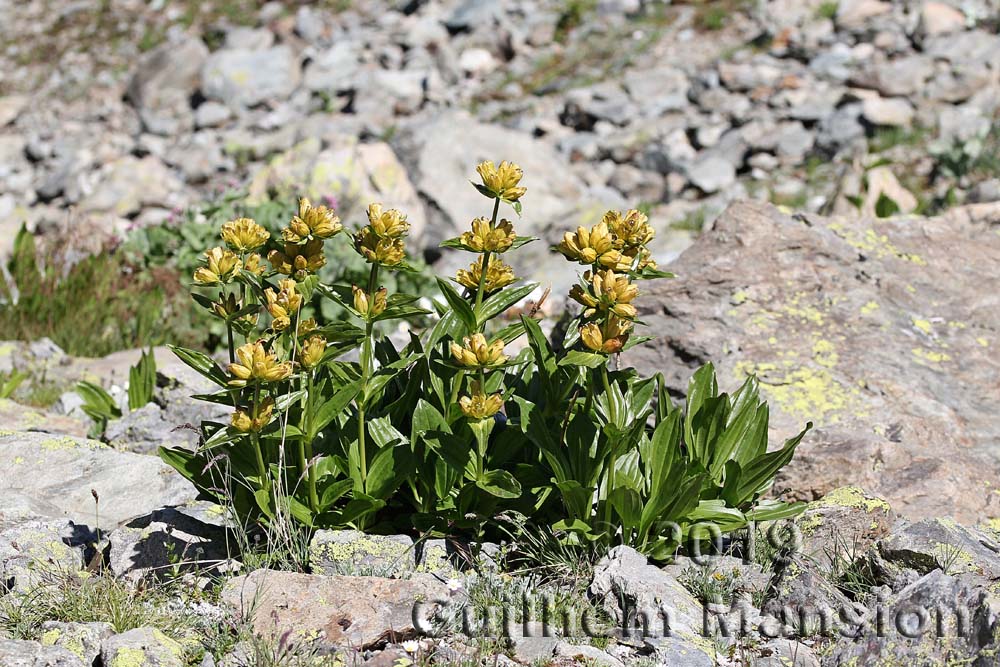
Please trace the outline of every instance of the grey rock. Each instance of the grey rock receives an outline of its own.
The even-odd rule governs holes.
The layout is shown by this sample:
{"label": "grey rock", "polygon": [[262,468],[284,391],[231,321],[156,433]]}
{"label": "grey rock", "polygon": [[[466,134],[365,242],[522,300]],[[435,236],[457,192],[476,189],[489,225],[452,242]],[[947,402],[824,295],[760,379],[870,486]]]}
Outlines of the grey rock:
{"label": "grey rock", "polygon": [[624,663],[619,659],[596,647],[587,645],[575,645],[564,641],[560,641],[556,644],[554,655],[558,657],[568,658],[572,659],[576,662],[581,662],[594,665],[597,667],[624,667]]}
{"label": "grey rock", "polygon": [[989,664],[989,660],[979,663],[980,658],[993,655],[998,648],[995,632],[996,615],[989,609],[988,596],[980,589],[970,589],[959,580],[935,569],[881,603],[889,631],[886,636],[877,637],[873,621],[866,624],[864,634],[856,642],[838,642],[831,653],[824,658],[824,664],[835,665],[849,664],[864,666],[883,664],[887,655],[904,664],[937,665],[953,662],[967,662],[971,664]]}
{"label": "grey rock", "polygon": [[544,624],[537,622],[518,623],[508,638],[511,645],[514,659],[522,663],[529,664],[553,658],[555,649],[559,641]]}
{"label": "grey rock", "polygon": [[0,639],[0,663],[7,667],[88,667],[77,656],[64,648],[53,646],[44,646],[38,642],[4,639]]}
{"label": "grey rock", "polygon": [[355,78],[360,68],[357,56],[358,50],[358,45],[348,41],[338,41],[332,46],[316,55],[308,64],[305,69],[303,82],[305,87],[313,91],[339,91],[353,87]]}
{"label": "grey rock", "polygon": [[143,57],[129,85],[127,97],[138,111],[144,127],[150,132],[163,135],[173,135],[190,130],[193,120],[189,101],[199,86],[202,67],[209,55],[208,49],[200,39],[193,37],[186,37],[177,43],[167,42],[156,48]]}
{"label": "grey rock", "polygon": [[[675,577],[648,563],[646,558],[629,547],[614,547],[595,567],[589,590],[590,595],[607,611],[620,627],[646,627],[645,635],[649,637],[691,639],[699,633],[702,626],[702,610],[698,603]],[[691,647],[696,653],[701,649]]]}
{"label": "grey rock", "polygon": [[[720,373],[720,387],[735,388],[752,372],[760,378],[762,396],[769,401],[772,439],[791,437],[809,420],[815,425],[777,481],[777,488],[794,489],[794,497],[811,501],[841,486],[854,485],[885,498],[901,515],[919,518],[950,516],[972,524],[995,515],[995,505],[982,495],[996,466],[994,444],[999,436],[994,397],[972,388],[986,386],[999,371],[986,331],[999,326],[996,312],[982,303],[1000,277],[991,267],[1000,265],[1000,248],[987,221],[999,213],[993,204],[960,207],[936,218],[871,220],[852,216],[828,218],[804,213],[791,217],[764,203],[735,203],[670,268],[688,277],[683,286],[669,280],[654,284],[637,305],[640,317],[660,340],[631,349],[624,357],[642,373],[665,372],[668,386],[683,394],[693,367],[712,359]],[[962,269],[953,264],[956,251],[968,259]],[[797,354],[787,366],[789,351]]]}
{"label": "grey rock", "polygon": [[356,577],[301,574],[258,569],[248,575],[229,579],[223,587],[222,601],[225,606],[252,624],[257,633],[277,639],[287,632],[303,633],[316,637],[315,646],[350,646],[361,648],[380,642],[394,641],[412,634],[419,628],[425,632],[429,629],[428,620],[449,598],[448,589],[431,575],[417,575],[410,579],[390,579],[375,577]]}
{"label": "grey rock", "polygon": [[693,185],[703,192],[710,194],[727,188],[736,182],[736,172],[732,163],[718,156],[712,155],[696,161],[687,168],[686,175]]}
{"label": "grey rock", "polygon": [[101,652],[101,660],[104,665],[113,665],[122,664],[131,667],[184,667],[185,655],[183,646],[156,628],[143,627],[110,637],[103,642]]}
{"label": "grey rock", "polygon": [[314,571],[328,574],[391,577],[399,577],[413,572],[416,566],[416,550],[412,539],[404,535],[370,535],[354,530],[318,530],[314,535],[309,546],[311,563]]}
{"label": "grey rock", "polygon": [[[186,480],[157,458],[116,451],[98,442],[64,436],[15,432],[0,434],[0,467],[17,472],[6,477],[0,488],[0,506],[6,506],[7,498],[22,494],[45,499],[64,517],[78,523],[106,527],[158,507],[181,504],[194,498],[196,491]],[[92,495],[92,489],[100,498],[99,510]]]}
{"label": "grey rock", "polygon": [[817,145],[827,150],[836,151],[845,146],[861,139],[865,136],[865,129],[860,120],[862,105],[858,103],[851,103],[839,108],[831,115],[821,120],[816,140]]}
{"label": "grey rock", "polygon": [[227,543],[225,528],[220,524],[225,511],[213,503],[201,502],[188,506],[158,509],[148,515],[134,519],[108,533],[108,567],[117,576],[138,580],[148,576],[165,579],[185,571],[230,570],[230,551],[233,547]]}
{"label": "grey rock", "polygon": [[803,538],[802,554],[816,563],[826,571],[848,567],[865,553],[879,539],[888,534],[895,521],[895,513],[886,501],[855,487],[844,487],[833,491],[821,499],[810,503],[796,521]]}
{"label": "grey rock", "polygon": [[169,208],[179,205],[181,201],[178,193],[184,189],[178,178],[159,160],[151,156],[140,158],[125,156],[115,161],[106,167],[106,173],[92,193],[81,202],[80,207],[83,211],[108,212],[123,217],[138,213],[144,206],[157,206]]}
{"label": "grey rock", "polygon": [[810,647],[802,643],[789,639],[775,639],[756,649],[761,657],[754,663],[756,667],[820,667],[820,662]]}
{"label": "grey rock", "polygon": [[63,648],[69,651],[79,658],[85,666],[95,664],[100,654],[102,641],[115,634],[111,624],[102,622],[80,623],[67,623],[55,621],[45,621],[41,627],[42,632],[40,639],[43,646],[53,646]]}
{"label": "grey rock", "polygon": [[921,576],[938,568],[972,585],[987,585],[1000,578],[1000,545],[995,534],[990,534],[976,529],[964,527],[948,519],[929,519],[917,522],[900,524],[877,544],[880,557],[894,568],[914,571]]}
{"label": "grey rock", "polygon": [[967,200],[970,203],[976,203],[1000,201],[1000,179],[994,178],[977,183],[968,193]]}
{"label": "grey rock", "polygon": [[907,100],[900,98],[867,97],[862,102],[862,114],[866,121],[874,125],[889,126],[910,126],[914,115],[914,109]]}
{"label": "grey rock", "polygon": [[267,100],[287,98],[299,84],[301,71],[298,59],[289,47],[283,45],[257,51],[242,48],[234,49],[224,49],[211,54],[202,70],[202,88],[206,97],[220,101],[235,109],[258,104]]}
{"label": "grey rock", "polygon": [[197,107],[195,111],[195,124],[197,128],[216,127],[221,126],[232,117],[232,113],[228,106],[221,103],[209,100]]}
{"label": "grey rock", "polygon": [[90,531],[67,520],[54,519],[50,520],[32,520],[17,524],[0,532],[0,591],[7,589],[26,592],[39,583],[47,574],[60,573],[75,573],[84,566],[84,546],[91,537]]}
{"label": "grey rock", "polygon": [[798,636],[831,635],[836,631],[842,618],[846,615],[863,613],[863,608],[857,606],[832,584],[826,573],[822,572],[811,560],[798,556],[792,556],[780,566],[771,583],[761,611]]}
{"label": "grey rock", "polygon": [[812,150],[815,140],[815,134],[804,127],[800,122],[783,124],[779,126],[776,144],[776,152],[785,162],[799,162]]}
{"label": "grey rock", "polygon": [[13,123],[18,117],[31,100],[27,95],[11,94],[0,97],[0,128]]}

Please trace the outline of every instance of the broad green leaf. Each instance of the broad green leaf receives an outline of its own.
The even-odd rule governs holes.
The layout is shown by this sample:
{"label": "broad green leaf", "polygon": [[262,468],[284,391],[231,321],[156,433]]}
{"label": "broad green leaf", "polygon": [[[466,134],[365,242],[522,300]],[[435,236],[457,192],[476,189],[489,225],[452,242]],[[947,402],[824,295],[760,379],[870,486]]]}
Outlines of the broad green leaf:
{"label": "broad green leaf", "polygon": [[488,493],[499,498],[512,499],[520,497],[522,491],[520,483],[512,476],[510,472],[503,470],[492,470],[485,473],[483,477],[476,482],[477,486]]}
{"label": "broad green leaf", "polygon": [[471,305],[457,293],[450,283],[439,277],[436,279],[440,290],[455,314],[465,326],[467,331],[470,332],[477,330],[477,320]]}
{"label": "broad green leaf", "polygon": [[220,386],[227,387],[229,379],[223,371],[211,358],[203,353],[174,345],[167,345],[180,360],[193,369]]}
{"label": "broad green leaf", "polygon": [[529,283],[515,287],[507,287],[487,298],[476,311],[477,327],[481,325],[502,313],[510,307],[525,298],[537,287],[537,283]]}

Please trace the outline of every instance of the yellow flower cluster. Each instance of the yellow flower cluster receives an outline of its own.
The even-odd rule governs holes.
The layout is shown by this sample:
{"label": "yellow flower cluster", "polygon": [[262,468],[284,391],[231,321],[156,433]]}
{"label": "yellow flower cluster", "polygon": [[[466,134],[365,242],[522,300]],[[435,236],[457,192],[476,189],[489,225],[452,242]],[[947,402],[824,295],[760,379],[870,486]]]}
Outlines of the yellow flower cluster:
{"label": "yellow flower cluster", "polygon": [[369,223],[354,235],[354,245],[357,252],[369,263],[390,267],[399,265],[405,258],[405,249],[403,238],[409,232],[409,225],[404,214],[395,209],[383,210],[382,205],[377,203],[371,203],[367,211]]}
{"label": "yellow flower cluster", "polygon": [[508,219],[503,219],[492,229],[490,225],[490,220],[481,217],[473,220],[471,224],[471,231],[464,232],[459,238],[461,244],[468,250],[475,252],[486,252],[503,253],[510,249],[517,238],[512,224]]}
{"label": "yellow flower cluster", "polygon": [[[498,257],[494,257],[489,262],[486,272],[486,279],[484,285],[484,291],[488,294],[511,284],[517,280],[513,268]],[[456,274],[456,282],[471,290],[478,290],[481,282],[483,264],[486,259],[486,255],[482,255],[470,265],[468,269],[458,270]]]}
{"label": "yellow flower cluster", "polygon": [[315,367],[322,359],[326,350],[327,340],[322,335],[311,335],[303,345],[300,354],[300,361],[303,367],[308,370]]}
{"label": "yellow flower cluster", "polygon": [[262,340],[254,343],[248,343],[236,349],[235,353],[238,361],[230,364],[229,369],[234,378],[229,381],[230,386],[242,387],[248,384],[270,383],[282,381],[292,374],[292,366],[290,362],[278,362],[275,353],[265,350]]}
{"label": "yellow flower cluster", "polygon": [[477,186],[481,193],[489,197],[508,202],[516,202],[526,193],[526,188],[519,185],[523,175],[522,169],[516,164],[504,160],[498,166],[494,166],[493,161],[485,161],[477,165],[476,169],[482,180],[482,186]]}
{"label": "yellow flower cluster", "polygon": [[231,418],[231,426],[238,431],[245,433],[250,432],[259,432],[268,424],[273,414],[274,402],[272,398],[266,397],[261,403],[257,410],[256,416],[241,408],[236,409]]}
{"label": "yellow flower cluster", "polygon": [[575,285],[569,293],[570,297],[585,307],[584,318],[589,319],[599,312],[604,313],[609,311],[619,317],[627,319],[634,319],[637,314],[636,308],[630,303],[638,296],[638,289],[634,284],[630,283],[627,274],[616,274],[611,269],[595,272],[585,272],[584,281],[589,284],[587,289],[580,285]]}
{"label": "yellow flower cluster", "polygon": [[608,354],[620,352],[627,339],[633,323],[611,313],[602,325],[594,322],[588,323],[580,328],[580,335],[585,347],[592,351]]}
{"label": "yellow flower cluster", "polygon": [[608,211],[599,223],[590,228],[578,227],[576,232],[567,232],[555,249],[568,259],[586,265],[594,265],[619,271],[640,270],[647,267],[655,268],[657,264],[651,259],[647,244],[655,237],[655,232],[648,222],[647,216],[639,211],[632,209],[623,214],[617,211]]}
{"label": "yellow flower cluster", "polygon": [[384,312],[387,305],[387,290],[383,287],[375,291],[373,297],[357,286],[352,286],[353,300],[354,309],[365,319],[372,319],[377,317]]}
{"label": "yellow flower cluster", "polygon": [[503,401],[501,396],[498,392],[490,395],[485,394],[478,385],[475,385],[471,396],[462,396],[459,400],[459,406],[462,412],[469,420],[476,421],[480,421],[494,417],[503,408]]}
{"label": "yellow flower cluster", "polygon": [[503,365],[509,358],[503,354],[505,342],[499,338],[491,344],[487,342],[485,335],[481,333],[475,333],[469,337],[465,337],[462,345],[453,342],[450,347],[451,353],[454,359],[459,365],[471,368],[488,368]]}
{"label": "yellow flower cluster", "polygon": [[193,278],[196,283],[202,285],[224,284],[230,282],[243,266],[242,260],[230,250],[216,247],[209,250],[205,253],[207,266],[196,269]]}
{"label": "yellow flower cluster", "polygon": [[647,269],[655,269],[656,265],[647,246],[655,235],[646,215],[632,208],[623,214],[618,211],[607,211],[598,224],[590,228],[579,227],[575,233],[567,232],[555,249],[569,260],[592,267],[584,274],[582,283],[573,287],[568,297],[583,305],[583,320],[598,319],[581,325],[580,336],[583,346],[592,351],[609,354],[621,351],[627,340],[637,314],[633,301],[639,294],[638,288],[631,282],[631,277]]}
{"label": "yellow flower cluster", "polygon": [[308,198],[302,198],[299,202],[299,212],[291,220],[288,227],[282,230],[282,237],[286,243],[303,243],[311,239],[328,239],[342,230],[340,219],[332,210],[325,206],[313,206]]}
{"label": "yellow flower cluster", "polygon": [[303,300],[301,295],[296,288],[296,282],[293,278],[279,280],[279,292],[275,293],[273,289],[269,288],[264,291],[267,303],[267,309],[273,318],[272,327],[276,332],[285,331],[291,324],[291,318],[300,308]]}
{"label": "yellow flower cluster", "polygon": [[230,249],[242,253],[254,251],[265,245],[270,237],[270,233],[252,219],[248,218],[239,218],[222,224],[221,237]]}
{"label": "yellow flower cluster", "polygon": [[299,202],[298,214],[293,217],[286,228],[282,229],[283,248],[271,250],[266,257],[276,272],[293,277],[298,281],[304,280],[309,273],[314,273],[326,264],[326,258],[323,252],[323,242],[342,230],[340,219],[327,206],[313,206],[308,199],[302,198]]}

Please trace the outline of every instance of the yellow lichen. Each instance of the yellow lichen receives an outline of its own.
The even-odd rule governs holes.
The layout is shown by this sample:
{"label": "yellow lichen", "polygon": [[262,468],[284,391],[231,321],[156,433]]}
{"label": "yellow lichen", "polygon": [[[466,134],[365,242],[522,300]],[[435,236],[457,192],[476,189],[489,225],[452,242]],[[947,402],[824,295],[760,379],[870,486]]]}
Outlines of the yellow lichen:
{"label": "yellow lichen", "polygon": [[837,235],[853,247],[867,254],[879,259],[890,256],[922,266],[926,265],[927,261],[919,255],[912,253],[905,253],[898,249],[889,239],[887,235],[878,233],[870,228],[861,233],[857,230],[847,229],[840,223],[835,222],[829,224],[829,228]]}
{"label": "yellow lichen", "polygon": [[837,364],[839,357],[837,352],[833,343],[827,340],[822,339],[815,341],[813,347],[813,357],[816,362],[822,366],[829,368],[833,367]]}
{"label": "yellow lichen", "polygon": [[911,350],[912,354],[920,360],[925,362],[934,363],[941,363],[949,360],[952,358],[948,354],[918,347]]}
{"label": "yellow lichen", "polygon": [[926,334],[930,335],[933,331],[930,321],[913,317],[911,317],[911,321],[914,327]]}
{"label": "yellow lichen", "polygon": [[977,337],[976,341],[979,345],[983,347],[987,347],[989,346],[989,342],[987,338],[983,337]]}
{"label": "yellow lichen", "polygon": [[763,392],[786,413],[801,419],[810,419],[818,424],[831,424],[839,422],[843,413],[849,411],[856,415],[862,414],[857,408],[857,397],[861,394],[858,388],[845,386],[833,377],[827,369],[815,369],[804,367],[786,370],[781,373],[768,374],[775,369],[774,364],[739,362],[737,366],[737,373],[754,374],[759,376]]}
{"label": "yellow lichen", "polygon": [[863,490],[855,486],[846,486],[835,489],[817,501],[810,503],[810,507],[844,507],[862,509],[869,512],[880,510],[888,512],[891,508],[887,502],[883,499],[866,495]]}
{"label": "yellow lichen", "polygon": [[861,312],[864,316],[872,313],[879,309],[880,307],[878,303],[874,301],[869,301],[861,308]]}

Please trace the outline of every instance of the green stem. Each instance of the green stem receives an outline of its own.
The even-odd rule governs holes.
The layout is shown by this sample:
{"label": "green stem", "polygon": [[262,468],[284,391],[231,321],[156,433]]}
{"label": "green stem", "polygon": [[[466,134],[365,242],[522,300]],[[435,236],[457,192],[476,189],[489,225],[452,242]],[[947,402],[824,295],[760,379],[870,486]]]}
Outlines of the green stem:
{"label": "green stem", "polygon": [[[366,317],[365,328],[365,336],[362,342],[361,357],[362,375],[361,398],[357,401],[358,419],[358,453],[361,487],[358,491],[367,492],[367,457],[366,428],[366,397],[368,384],[374,371],[374,323]],[[377,263],[373,263],[370,271],[368,283],[368,297],[371,303],[375,297],[375,287],[377,283],[379,266]]]}
{"label": "green stem", "polygon": [[310,507],[315,512],[319,512],[319,502],[316,484],[317,480],[315,467],[312,463],[313,453],[312,439],[308,435],[311,429],[308,411],[308,397],[313,392],[312,377],[312,371],[307,371],[305,379],[305,394],[303,398],[302,460],[303,470],[307,470],[307,482]]}
{"label": "green stem", "polygon": [[[481,269],[481,275],[478,288],[475,299],[475,311],[478,312],[484,297],[488,271],[492,252],[488,251],[483,253],[483,257]],[[495,201],[490,224],[490,230],[494,230],[497,220],[500,200],[498,197]],[[485,327],[485,323],[480,328],[480,333]]]}
{"label": "green stem", "polygon": [[[610,496],[614,488],[615,482],[616,450],[617,442],[610,442],[606,465],[606,475],[603,514],[604,525],[602,529],[610,531],[612,524],[612,506],[610,500]],[[611,395],[611,388],[606,366],[601,366],[600,372],[604,389],[608,398],[609,414],[609,419],[612,424],[618,425],[617,409]]]}

